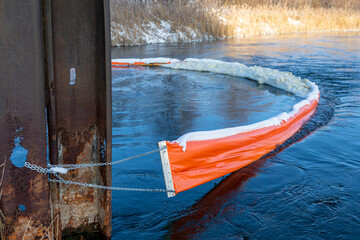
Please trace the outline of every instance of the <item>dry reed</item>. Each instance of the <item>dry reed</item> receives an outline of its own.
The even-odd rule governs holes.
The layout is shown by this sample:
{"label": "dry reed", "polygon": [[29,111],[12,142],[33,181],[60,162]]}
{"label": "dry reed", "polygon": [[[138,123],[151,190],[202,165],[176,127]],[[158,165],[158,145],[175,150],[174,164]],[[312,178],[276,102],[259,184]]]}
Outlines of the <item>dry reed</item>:
{"label": "dry reed", "polygon": [[292,8],[281,5],[262,5],[254,7],[245,5],[232,5],[221,10],[221,12],[216,14],[220,20],[224,22],[231,36],[244,37],[259,35],[279,33],[294,33],[313,32],[336,31],[356,31],[360,30],[360,12],[352,9],[338,8],[313,8],[308,6],[304,6],[299,8]]}
{"label": "dry reed", "polygon": [[217,36],[218,34],[212,32],[222,28],[214,27],[217,23],[209,15],[206,11],[199,8],[195,8],[191,5],[182,5],[175,1],[164,2],[160,1],[156,2],[150,1],[141,2],[137,1],[119,0],[113,0],[111,3],[111,23],[112,45],[143,44],[151,42],[172,42],[192,40],[201,40],[208,35],[212,35]]}
{"label": "dry reed", "polygon": [[218,1],[214,0],[176,1],[147,1],[111,0],[111,7],[112,45],[118,46],[136,44],[142,44],[159,42],[163,43],[234,37],[245,37],[268,34],[313,32],[336,31],[360,31],[360,1],[356,0],[242,0],[228,0]]}

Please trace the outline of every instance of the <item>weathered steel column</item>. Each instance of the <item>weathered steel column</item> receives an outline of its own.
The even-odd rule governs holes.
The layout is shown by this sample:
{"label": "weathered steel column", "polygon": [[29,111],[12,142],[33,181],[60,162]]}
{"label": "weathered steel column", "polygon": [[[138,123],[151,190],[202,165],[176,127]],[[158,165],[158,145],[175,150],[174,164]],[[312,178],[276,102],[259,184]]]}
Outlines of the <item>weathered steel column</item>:
{"label": "weathered steel column", "polygon": [[[111,192],[106,190],[60,184],[49,184],[47,175],[23,167],[28,162],[46,168],[47,162],[47,147],[46,116],[48,120],[48,138],[50,160],[51,164],[110,162],[111,158],[111,76],[110,45],[109,0],[40,0],[28,1],[13,0],[0,2],[0,211],[0,238],[12,239],[63,238],[80,239],[99,238],[106,239],[111,237]],[[74,181],[103,185],[111,185],[111,168],[105,167],[74,170],[63,177]]]}
{"label": "weathered steel column", "polygon": [[0,7],[0,211],[0,239],[33,239],[37,236],[43,236],[51,231],[49,192],[47,176],[30,170],[24,167],[25,161],[44,167],[47,165],[46,121],[45,112],[45,78],[44,57],[42,33],[42,0],[27,1],[19,0],[0,0]]}
{"label": "weathered steel column", "polygon": [[[51,164],[71,164],[107,162],[111,161],[111,77],[109,4],[108,0],[45,0],[45,31],[47,71],[49,132],[50,160]],[[52,220],[58,220],[63,238],[71,237],[80,238],[111,238],[111,191],[102,189],[53,183],[51,187],[51,194]],[[93,167],[70,171],[63,179],[81,182],[103,185],[111,185],[111,167]]]}

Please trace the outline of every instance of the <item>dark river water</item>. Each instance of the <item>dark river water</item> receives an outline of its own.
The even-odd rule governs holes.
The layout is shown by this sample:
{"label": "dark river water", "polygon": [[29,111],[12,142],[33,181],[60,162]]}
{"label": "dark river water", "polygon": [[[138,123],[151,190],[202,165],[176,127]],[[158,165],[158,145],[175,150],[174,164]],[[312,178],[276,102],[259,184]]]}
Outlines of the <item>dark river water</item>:
{"label": "dark river water", "polygon": [[[319,86],[321,94],[320,103],[316,114],[297,134],[271,154],[240,170],[222,178],[181,193],[169,200],[164,193],[113,192],[113,239],[360,239],[360,33],[275,36],[264,39],[248,39],[166,45],[153,45],[112,49],[112,58],[165,57],[183,59],[187,57],[208,58],[239,62],[249,65],[257,65],[291,72],[298,76],[309,79]],[[185,133],[196,130],[209,130],[248,124],[263,120],[288,110],[301,99],[286,92],[262,85],[250,80],[209,73],[143,67],[127,69],[113,69],[113,161],[156,149],[158,141],[175,139]],[[154,154],[129,161],[113,167],[113,186],[148,188],[165,188],[159,154]]]}

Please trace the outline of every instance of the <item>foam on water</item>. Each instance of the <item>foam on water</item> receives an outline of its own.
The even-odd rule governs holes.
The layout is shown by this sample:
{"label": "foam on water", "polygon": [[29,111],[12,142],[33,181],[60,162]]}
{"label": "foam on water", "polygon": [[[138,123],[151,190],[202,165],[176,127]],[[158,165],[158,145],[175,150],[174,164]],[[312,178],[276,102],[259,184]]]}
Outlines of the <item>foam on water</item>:
{"label": "foam on water", "polygon": [[202,59],[188,58],[183,61],[172,59],[171,64],[161,65],[168,68],[178,69],[211,72],[228,75],[247,78],[258,81],[259,83],[266,84],[293,93],[306,99],[294,105],[292,111],[288,112],[283,112],[276,116],[263,121],[248,125],[209,131],[200,131],[188,133],[175,140],[182,147],[184,152],[186,149],[186,143],[189,141],[199,141],[215,139],[226,137],[267,127],[280,125],[282,121],[286,121],[290,118],[297,114],[302,107],[319,98],[319,91],[317,85],[306,79],[302,79],[289,72],[282,72],[277,70],[255,66],[249,67],[243,64],[234,62],[227,62],[210,59]]}
{"label": "foam on water", "polygon": [[162,67],[185,70],[210,72],[245,78],[251,79],[257,81],[262,84],[266,84],[295,94],[306,99],[294,105],[292,111],[288,112],[283,112],[276,116],[263,121],[248,125],[208,131],[199,131],[187,133],[175,140],[182,147],[183,151],[186,151],[186,143],[189,141],[201,141],[222,138],[262,128],[280,125],[282,121],[286,121],[297,114],[302,107],[309,104],[313,101],[319,99],[319,91],[317,85],[306,79],[302,79],[293,75],[291,72],[283,72],[269,68],[254,66],[249,67],[243,64],[236,62],[227,62],[211,59],[204,59],[188,58],[182,61],[177,59],[165,58],[161,58],[123,59],[113,59],[112,62],[127,64],[131,65],[137,62],[142,62],[147,64],[154,63],[163,63]]}

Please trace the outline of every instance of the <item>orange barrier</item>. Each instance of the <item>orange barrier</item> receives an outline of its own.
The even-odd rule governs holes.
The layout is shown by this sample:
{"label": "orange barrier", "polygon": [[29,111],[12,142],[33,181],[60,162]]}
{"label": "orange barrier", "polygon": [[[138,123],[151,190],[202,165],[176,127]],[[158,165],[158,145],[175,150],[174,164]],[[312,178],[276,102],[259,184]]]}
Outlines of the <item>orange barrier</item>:
{"label": "orange barrier", "polygon": [[132,68],[141,70],[145,69],[146,65],[135,65],[137,66],[133,65],[112,65],[112,68],[115,69],[129,69],[129,67],[133,67]]}
{"label": "orange barrier", "polygon": [[170,62],[159,63],[159,62],[148,63],[144,62],[134,62],[130,63],[124,62],[112,61],[112,66],[115,67],[133,66],[158,66],[166,64],[170,64]]}
{"label": "orange barrier", "polygon": [[[112,62],[113,66],[157,66],[161,65],[177,69],[208,71],[242,77],[247,77],[283,89],[299,94],[298,84],[303,89],[310,89],[306,99],[295,105],[291,112],[281,114],[276,117],[254,124],[237,128],[233,128],[204,132],[197,132],[186,134],[174,142],[165,141],[159,142],[160,153],[168,197],[174,196],[178,193],[187,190],[235,171],[257,160],[274,149],[296,133],[301,127],[315,112],[320,96],[317,86],[309,81],[300,79],[288,73],[282,73],[275,70],[256,67],[249,67],[235,63],[227,63],[216,60],[208,60],[188,59],[181,61],[174,59],[156,58],[158,59],[125,59]],[[204,61],[211,65],[205,68],[200,64]],[[283,80],[289,78],[292,84]]]}
{"label": "orange barrier", "polygon": [[315,99],[308,105],[303,106],[296,114],[287,121],[283,121],[279,126],[274,126],[257,129],[249,132],[241,133],[227,137],[215,139],[199,141],[191,141],[187,142],[186,151],[183,151],[181,146],[175,142],[166,142],[168,158],[171,171],[173,186],[176,193],[184,191],[220,177],[237,170],[255,161],[264,155],[270,152],[297,132],[300,128],[311,116],[316,110],[319,101]]}

